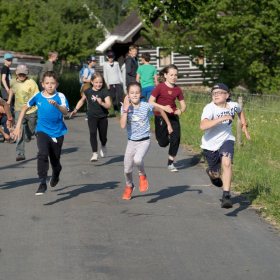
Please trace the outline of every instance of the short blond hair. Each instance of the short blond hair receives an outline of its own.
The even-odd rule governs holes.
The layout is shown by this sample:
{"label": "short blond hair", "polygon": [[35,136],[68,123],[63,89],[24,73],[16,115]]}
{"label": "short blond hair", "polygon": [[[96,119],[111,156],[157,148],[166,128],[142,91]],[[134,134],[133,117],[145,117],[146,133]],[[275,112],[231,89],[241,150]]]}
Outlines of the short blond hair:
{"label": "short blond hair", "polygon": [[133,45],[129,46],[129,51],[133,50],[134,49],[138,50],[138,47],[136,45]]}
{"label": "short blond hair", "polygon": [[50,52],[49,50],[48,57],[51,58],[53,56],[58,56],[58,53],[56,51],[52,50]]}

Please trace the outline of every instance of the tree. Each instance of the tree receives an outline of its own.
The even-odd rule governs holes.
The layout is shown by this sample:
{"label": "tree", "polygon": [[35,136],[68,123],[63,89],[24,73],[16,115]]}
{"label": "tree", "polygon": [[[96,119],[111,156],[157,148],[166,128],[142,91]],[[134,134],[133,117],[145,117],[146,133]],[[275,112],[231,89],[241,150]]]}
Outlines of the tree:
{"label": "tree", "polygon": [[[189,1],[169,1],[140,1],[139,12],[145,20],[145,26],[150,30],[144,33],[151,43],[166,47],[168,51],[175,50],[193,57],[202,56],[206,57],[207,62],[206,66],[200,65],[203,75],[213,80],[219,76],[219,81],[227,83],[232,88],[244,81],[250,90],[254,92],[274,92],[279,90],[280,86],[280,2],[275,0],[251,0],[247,1],[237,0]],[[161,21],[161,29],[150,27],[156,15]],[[152,11],[156,5],[158,10]],[[171,25],[163,28],[164,24]],[[166,28],[167,32],[162,31]],[[199,48],[196,46],[204,46]]]}
{"label": "tree", "polygon": [[2,27],[0,30],[0,48],[9,50],[26,52],[44,56],[46,58],[49,51],[53,49],[58,51],[62,66],[65,61],[72,63],[77,63],[89,55],[94,53],[96,45],[104,39],[103,29],[95,18],[91,16],[91,13],[98,15],[96,7],[91,3],[88,10],[84,5],[84,1],[76,0],[47,0],[43,1],[29,0],[18,0],[8,1],[0,0],[0,24]]}

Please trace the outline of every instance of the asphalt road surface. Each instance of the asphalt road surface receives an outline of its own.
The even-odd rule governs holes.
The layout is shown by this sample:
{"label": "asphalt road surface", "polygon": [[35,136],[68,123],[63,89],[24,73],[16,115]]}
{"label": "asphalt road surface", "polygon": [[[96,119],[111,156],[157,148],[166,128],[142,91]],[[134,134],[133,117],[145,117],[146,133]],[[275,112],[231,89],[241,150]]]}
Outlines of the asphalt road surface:
{"label": "asphalt road surface", "polygon": [[240,196],[233,195],[233,209],[221,209],[220,204],[222,191],[211,184],[204,168],[198,164],[198,159],[187,152],[184,147],[180,148],[175,164],[180,172],[174,173],[167,171],[167,148],[159,148],[152,134],[151,147],[145,158],[145,165],[150,188],[143,194],[138,189],[137,167],[134,167],[134,179],[136,188],[130,201],[121,200],[125,185],[123,170],[123,158],[127,142],[126,131],[120,129],[118,118],[109,118],[108,143],[108,153],[106,158],[101,158],[95,163],[89,162],[92,154],[90,146],[88,128],[83,114],[79,114],[73,120],[65,119],[68,130],[64,143],[61,161],[63,168],[59,184],[42,196],[34,196],[39,184],[36,167],[37,145],[33,136],[31,143],[26,143],[26,161],[16,162],[15,145],[1,143],[0,184],[0,280],[24,280],[117,279],[203,280],[235,279],[275,280],[280,278],[280,238],[276,230],[257,215],[246,200]]}

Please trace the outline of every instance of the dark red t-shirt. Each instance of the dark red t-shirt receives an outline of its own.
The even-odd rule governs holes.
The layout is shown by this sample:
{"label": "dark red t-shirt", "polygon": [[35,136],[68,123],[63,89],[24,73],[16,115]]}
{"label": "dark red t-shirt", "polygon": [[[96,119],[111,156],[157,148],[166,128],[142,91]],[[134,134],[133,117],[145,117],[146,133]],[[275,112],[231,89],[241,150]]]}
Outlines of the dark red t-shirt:
{"label": "dark red t-shirt", "polygon": [[[169,116],[174,115],[174,111],[175,112],[177,107],[175,101],[177,97],[179,101],[185,100],[181,89],[177,86],[176,85],[172,88],[168,87],[164,82],[155,87],[155,88],[151,93],[152,96],[156,98],[156,103],[163,106],[170,105],[173,110],[173,113],[165,113]],[[155,115],[160,116],[161,116],[159,112],[154,112]]]}

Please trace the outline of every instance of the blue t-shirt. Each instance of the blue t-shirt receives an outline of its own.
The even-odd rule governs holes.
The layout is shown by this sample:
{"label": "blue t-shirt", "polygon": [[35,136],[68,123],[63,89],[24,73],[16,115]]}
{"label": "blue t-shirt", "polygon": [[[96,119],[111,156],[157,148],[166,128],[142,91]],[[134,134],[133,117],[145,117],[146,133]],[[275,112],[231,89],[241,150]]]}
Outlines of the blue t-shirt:
{"label": "blue t-shirt", "polygon": [[30,107],[37,105],[38,109],[37,111],[38,119],[36,129],[37,132],[43,132],[52,138],[56,138],[61,136],[65,134],[67,130],[66,126],[63,120],[63,115],[58,108],[52,105],[48,101],[48,99],[52,99],[62,106],[66,106],[69,111],[69,106],[66,98],[63,93],[56,92],[56,94],[51,97],[44,97],[41,92],[36,94],[28,101],[27,106]]}
{"label": "blue t-shirt", "polygon": [[[150,123],[149,121],[150,117],[150,113],[153,109],[153,105],[145,102],[141,102],[139,107],[136,109],[129,107],[129,111],[127,114],[127,127],[126,125],[127,131],[128,139],[131,140],[137,141],[150,136]],[[123,114],[123,107],[121,107],[121,114]]]}

